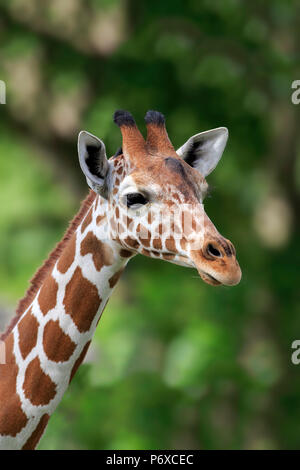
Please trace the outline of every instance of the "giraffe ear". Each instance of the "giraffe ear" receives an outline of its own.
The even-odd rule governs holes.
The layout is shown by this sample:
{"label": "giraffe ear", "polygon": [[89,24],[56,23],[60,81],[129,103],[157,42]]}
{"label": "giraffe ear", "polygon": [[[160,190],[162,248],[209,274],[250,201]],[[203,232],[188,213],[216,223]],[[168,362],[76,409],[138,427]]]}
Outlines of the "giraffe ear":
{"label": "giraffe ear", "polygon": [[223,153],[228,137],[228,130],[224,127],[220,127],[218,128],[199,133],[189,138],[186,143],[177,150],[177,154],[183,158],[187,163],[198,170],[205,177],[212,172],[217,165]]}
{"label": "giraffe ear", "polygon": [[80,166],[86,177],[88,185],[96,192],[105,197],[105,178],[109,168],[109,164],[107,159],[105,145],[100,139],[86,131],[80,131],[78,138],[78,151]]}

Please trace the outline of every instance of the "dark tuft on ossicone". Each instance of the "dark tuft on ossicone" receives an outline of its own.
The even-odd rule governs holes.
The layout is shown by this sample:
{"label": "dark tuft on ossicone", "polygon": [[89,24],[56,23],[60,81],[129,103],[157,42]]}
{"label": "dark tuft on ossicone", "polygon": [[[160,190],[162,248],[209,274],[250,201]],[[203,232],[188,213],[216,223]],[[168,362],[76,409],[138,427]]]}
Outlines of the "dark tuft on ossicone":
{"label": "dark tuft on ossicone", "polygon": [[114,114],[113,119],[114,123],[118,125],[119,127],[123,126],[127,126],[131,127],[136,125],[135,121],[132,115],[128,111],[122,110],[116,110]]}
{"label": "dark tuft on ossicone", "polygon": [[145,116],[145,120],[146,124],[155,124],[161,126],[165,124],[165,118],[163,114],[157,111],[152,110],[148,110]]}

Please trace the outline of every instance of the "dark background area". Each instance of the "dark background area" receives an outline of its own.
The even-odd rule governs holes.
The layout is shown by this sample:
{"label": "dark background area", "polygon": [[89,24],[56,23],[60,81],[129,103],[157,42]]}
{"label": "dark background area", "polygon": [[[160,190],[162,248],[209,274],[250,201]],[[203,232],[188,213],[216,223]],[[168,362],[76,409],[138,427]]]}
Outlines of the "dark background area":
{"label": "dark background area", "polygon": [[176,149],[195,133],[219,126],[228,126],[230,137],[221,162],[207,180],[214,188],[213,196],[205,201],[206,211],[220,232],[235,244],[244,276],[237,287],[215,288],[204,284],[195,271],[138,256],[129,264],[101,319],[91,351],[53,417],[40,444],[39,449],[282,449],[299,448],[300,414],[300,367],[291,363],[292,341],[300,339],[298,218],[300,174],[299,106],[291,103],[292,82],[299,78],[299,2],[290,0],[259,1],[221,0],[156,1],[86,0],[0,0],[0,79],[5,81],[7,89],[6,105],[0,105],[0,316],[2,328],[26,289],[30,278],[62,235],[88,189],[79,167],[76,146],[78,131],[84,129],[100,136],[111,156],[121,143],[120,130],[111,122],[114,111],[122,107],[132,112],[140,128],[144,132],[143,118],[147,109],[157,109],[165,114],[170,137]]}

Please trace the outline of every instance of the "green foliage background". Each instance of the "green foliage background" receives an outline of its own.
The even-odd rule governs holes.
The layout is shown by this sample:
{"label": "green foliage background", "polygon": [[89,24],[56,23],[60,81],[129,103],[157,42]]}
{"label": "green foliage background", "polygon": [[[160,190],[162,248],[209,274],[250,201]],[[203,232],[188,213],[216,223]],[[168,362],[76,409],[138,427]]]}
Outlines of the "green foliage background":
{"label": "green foliage background", "polygon": [[0,77],[7,84],[7,104],[0,106],[1,129],[0,148],[0,303],[4,310],[12,309],[25,290],[35,270],[60,238],[87,191],[77,160],[76,143],[78,130],[86,129],[103,139],[111,156],[121,142],[119,131],[112,122],[112,114],[118,107],[130,110],[143,130],[143,116],[148,109],[158,109],[166,115],[169,134],[176,148],[196,132],[220,126],[229,127],[230,138],[222,160],[208,180],[215,188],[213,196],[205,202],[206,211],[221,233],[235,243],[243,275],[240,285],[233,288],[215,288],[204,284],[193,271],[155,260],[137,257],[130,263],[102,317],[87,362],[81,368],[53,417],[40,444],[39,449],[232,449],[299,449],[300,397],[300,367],[291,363],[291,343],[300,337],[298,216],[300,174],[299,107],[291,103],[292,81],[300,78],[299,61],[299,2],[291,0],[255,1],[229,0],[169,0],[148,2],[144,0],[9,0],[0,0]]}

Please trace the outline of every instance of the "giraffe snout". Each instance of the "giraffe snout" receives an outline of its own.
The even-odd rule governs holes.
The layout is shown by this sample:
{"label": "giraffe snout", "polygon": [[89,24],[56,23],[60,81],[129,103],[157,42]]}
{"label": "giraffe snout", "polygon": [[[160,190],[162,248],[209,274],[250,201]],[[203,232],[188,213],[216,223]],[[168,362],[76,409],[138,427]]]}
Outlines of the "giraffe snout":
{"label": "giraffe snout", "polygon": [[195,250],[191,251],[191,257],[202,279],[207,283],[213,285],[225,285],[232,286],[238,284],[241,279],[241,270],[238,261],[237,261],[235,248],[231,242],[220,235],[219,237],[211,237],[206,239],[201,250]]}

